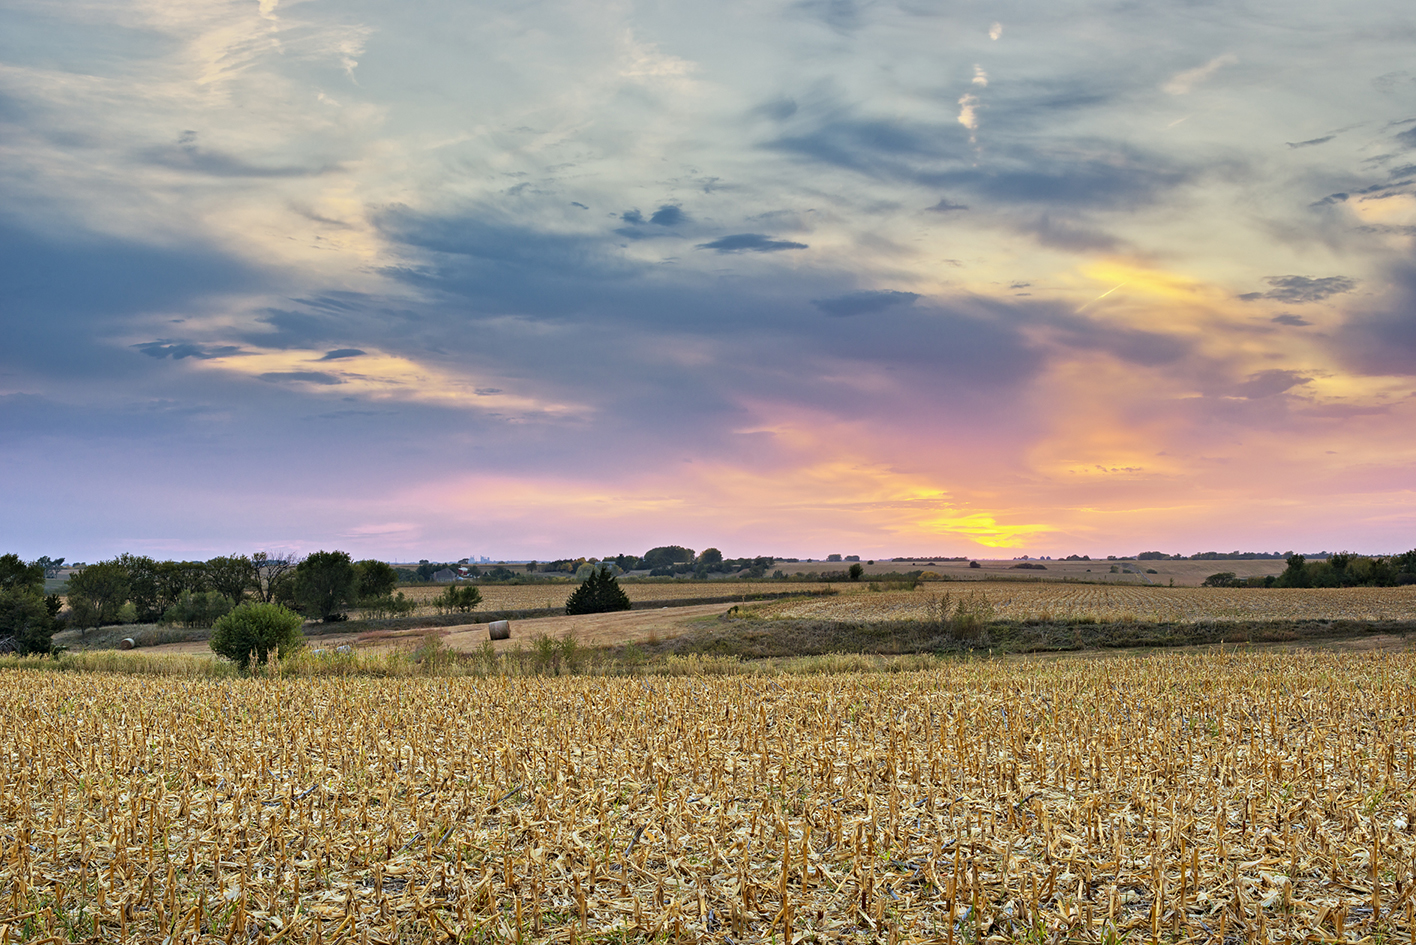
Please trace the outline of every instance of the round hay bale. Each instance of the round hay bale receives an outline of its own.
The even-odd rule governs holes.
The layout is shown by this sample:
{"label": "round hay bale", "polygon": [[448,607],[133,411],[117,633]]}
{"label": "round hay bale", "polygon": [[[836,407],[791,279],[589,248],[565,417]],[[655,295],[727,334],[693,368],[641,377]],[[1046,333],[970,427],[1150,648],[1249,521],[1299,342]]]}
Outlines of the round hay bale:
{"label": "round hay bale", "polygon": [[489,625],[489,636],[491,640],[504,640],[509,639],[511,634],[509,621],[505,620],[492,621]]}
{"label": "round hay bale", "polygon": [[134,638],[130,637],[121,640],[119,646],[120,650],[130,650],[136,648],[136,642]]}

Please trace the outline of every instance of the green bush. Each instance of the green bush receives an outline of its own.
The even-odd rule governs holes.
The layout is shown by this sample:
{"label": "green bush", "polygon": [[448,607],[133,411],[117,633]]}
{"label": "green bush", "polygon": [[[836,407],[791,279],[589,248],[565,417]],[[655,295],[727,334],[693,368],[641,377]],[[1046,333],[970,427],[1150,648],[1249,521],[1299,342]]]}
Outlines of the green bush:
{"label": "green bush", "polygon": [[566,608],[567,615],[588,614],[627,610],[631,609],[631,603],[626,593],[619,586],[616,579],[607,568],[599,568],[571,594],[567,601]]}
{"label": "green bush", "polygon": [[281,658],[299,648],[304,643],[301,631],[302,617],[280,605],[255,602],[248,602],[240,605],[215,622],[210,647],[218,655],[235,662],[243,670],[248,669],[253,661],[257,664],[265,663],[273,650]]}
{"label": "green bush", "polygon": [[180,624],[187,628],[209,627],[232,610],[232,602],[224,595],[216,591],[194,592],[186,591],[163,614],[160,622],[164,624]]}
{"label": "green bush", "polygon": [[363,611],[363,618],[373,620],[395,618],[412,614],[417,608],[416,602],[407,598],[404,592],[400,591],[395,595],[387,595],[359,601],[359,605]]}
{"label": "green bush", "polygon": [[471,613],[482,601],[482,596],[476,587],[468,586],[459,588],[455,585],[449,585],[442,594],[433,599],[432,603],[438,609],[439,613]]}
{"label": "green bush", "polygon": [[52,649],[51,639],[53,627],[53,620],[45,599],[29,587],[0,587],[0,638],[11,638],[19,655],[48,654]]}

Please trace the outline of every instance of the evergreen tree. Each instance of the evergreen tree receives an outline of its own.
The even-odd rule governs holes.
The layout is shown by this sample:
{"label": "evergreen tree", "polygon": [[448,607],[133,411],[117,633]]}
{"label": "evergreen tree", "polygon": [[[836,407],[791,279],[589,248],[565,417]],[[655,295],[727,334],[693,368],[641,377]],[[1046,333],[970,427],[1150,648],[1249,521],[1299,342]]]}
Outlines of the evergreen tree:
{"label": "evergreen tree", "polygon": [[566,606],[567,615],[587,614],[626,610],[631,609],[631,603],[627,595],[620,587],[608,568],[598,568],[568,598]]}

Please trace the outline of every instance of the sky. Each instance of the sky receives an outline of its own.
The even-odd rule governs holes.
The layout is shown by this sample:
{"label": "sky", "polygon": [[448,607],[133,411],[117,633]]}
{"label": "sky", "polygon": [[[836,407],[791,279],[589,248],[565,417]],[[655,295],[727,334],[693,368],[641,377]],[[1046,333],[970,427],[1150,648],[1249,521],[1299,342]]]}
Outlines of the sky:
{"label": "sky", "polygon": [[8,0],[0,9],[0,538],[2,550],[94,561],[123,551],[189,559],[239,551],[339,549],[388,560],[601,556],[674,543],[739,555],[1045,555],[1248,550],[1399,552],[1416,545],[1416,26],[1409,2],[1084,2],[800,0],[708,3],[295,0]]}

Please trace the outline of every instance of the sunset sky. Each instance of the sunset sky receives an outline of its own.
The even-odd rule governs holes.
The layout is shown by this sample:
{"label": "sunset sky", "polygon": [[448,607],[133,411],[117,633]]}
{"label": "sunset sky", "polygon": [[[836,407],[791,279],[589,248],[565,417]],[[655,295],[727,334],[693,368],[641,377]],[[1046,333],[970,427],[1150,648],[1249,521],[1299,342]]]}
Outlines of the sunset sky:
{"label": "sunset sky", "polygon": [[236,551],[339,549],[389,560],[632,554],[669,542],[741,555],[1042,555],[1259,550],[1400,552],[1416,543],[1416,18],[1405,2],[1082,3],[819,0],[714,3],[250,0],[6,0],[0,25],[0,550],[92,560],[126,551],[186,559]]}

